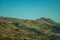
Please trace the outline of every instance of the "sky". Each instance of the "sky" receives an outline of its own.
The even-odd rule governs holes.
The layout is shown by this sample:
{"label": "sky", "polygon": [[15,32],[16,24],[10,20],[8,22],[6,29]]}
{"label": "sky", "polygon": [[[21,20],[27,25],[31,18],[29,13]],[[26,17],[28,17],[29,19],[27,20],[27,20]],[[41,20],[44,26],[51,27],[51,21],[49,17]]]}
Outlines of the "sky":
{"label": "sky", "polygon": [[60,16],[59,18],[60,14],[60,0],[0,0],[0,16],[9,17],[17,18],[24,19],[28,19],[33,20],[43,17],[52,19],[56,21],[56,22],[60,22]]}

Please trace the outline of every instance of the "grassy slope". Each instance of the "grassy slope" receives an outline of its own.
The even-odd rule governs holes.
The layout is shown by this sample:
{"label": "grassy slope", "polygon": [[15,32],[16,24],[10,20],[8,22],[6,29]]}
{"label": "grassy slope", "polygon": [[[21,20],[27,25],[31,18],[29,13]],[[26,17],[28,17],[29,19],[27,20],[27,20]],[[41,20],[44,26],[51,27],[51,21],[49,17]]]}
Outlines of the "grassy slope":
{"label": "grassy slope", "polygon": [[2,17],[0,17],[0,40],[60,40],[60,25],[52,20],[50,19],[42,18],[35,20],[26,20],[14,18]]}

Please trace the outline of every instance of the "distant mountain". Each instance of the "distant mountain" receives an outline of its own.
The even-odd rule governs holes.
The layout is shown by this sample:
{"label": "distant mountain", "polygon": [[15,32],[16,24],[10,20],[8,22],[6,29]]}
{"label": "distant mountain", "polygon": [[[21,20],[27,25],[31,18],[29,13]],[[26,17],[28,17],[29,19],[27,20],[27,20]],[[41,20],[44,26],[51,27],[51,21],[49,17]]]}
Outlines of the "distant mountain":
{"label": "distant mountain", "polygon": [[48,18],[45,18],[43,17],[39,19],[33,20],[26,20],[15,18],[4,17],[0,17],[0,40],[60,40],[60,23],[58,23]]}

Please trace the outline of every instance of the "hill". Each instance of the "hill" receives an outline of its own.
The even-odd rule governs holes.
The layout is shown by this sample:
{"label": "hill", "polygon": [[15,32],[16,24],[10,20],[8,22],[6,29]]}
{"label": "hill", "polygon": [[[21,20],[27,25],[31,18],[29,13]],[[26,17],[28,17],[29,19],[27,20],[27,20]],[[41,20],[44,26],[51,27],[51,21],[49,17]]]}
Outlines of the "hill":
{"label": "hill", "polygon": [[4,17],[0,17],[0,40],[60,40],[60,23],[58,23],[48,18],[45,18],[43,17],[39,19],[33,20],[25,20],[16,18]]}

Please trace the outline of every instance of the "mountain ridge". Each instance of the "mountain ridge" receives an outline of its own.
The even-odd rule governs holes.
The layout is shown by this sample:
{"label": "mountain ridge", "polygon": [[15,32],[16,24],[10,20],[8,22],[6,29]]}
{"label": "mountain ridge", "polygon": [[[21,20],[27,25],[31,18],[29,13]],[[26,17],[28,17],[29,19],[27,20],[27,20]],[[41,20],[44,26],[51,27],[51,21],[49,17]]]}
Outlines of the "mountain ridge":
{"label": "mountain ridge", "polygon": [[4,17],[0,17],[0,40],[60,40],[60,36],[57,35],[60,35],[60,27],[59,23],[56,22],[48,18],[42,18],[34,20],[25,20],[16,18]]}

